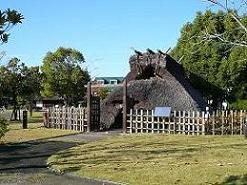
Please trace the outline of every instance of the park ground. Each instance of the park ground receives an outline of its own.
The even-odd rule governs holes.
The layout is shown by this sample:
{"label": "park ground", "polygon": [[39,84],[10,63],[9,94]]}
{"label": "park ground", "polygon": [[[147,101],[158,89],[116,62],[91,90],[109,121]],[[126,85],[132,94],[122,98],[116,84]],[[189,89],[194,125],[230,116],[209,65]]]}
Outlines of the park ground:
{"label": "park ground", "polygon": [[63,175],[55,173],[49,169],[46,160],[51,156],[59,151],[64,150],[85,143],[100,139],[114,133],[92,133],[82,134],[75,131],[63,130],[49,129],[42,127],[42,113],[35,113],[32,118],[29,119],[28,129],[22,129],[20,122],[10,122],[9,129],[4,138],[1,139],[0,148],[0,185],[12,185],[16,184],[21,185],[32,185],[36,184],[41,185],[59,185],[63,184],[76,185],[80,184],[91,185],[101,185],[104,183],[105,185],[114,184],[109,182],[98,181],[91,179],[75,177],[70,175]]}
{"label": "park ground", "polygon": [[[88,133],[81,134],[75,131],[48,129],[42,126],[42,118],[41,114],[35,113],[33,117],[29,121],[29,129],[21,130],[21,124],[17,122],[10,123],[9,128],[10,130],[2,140],[0,147],[0,185],[23,184],[27,185],[32,184],[44,184],[48,185],[65,184],[75,185],[80,184],[96,185],[100,184],[104,181],[120,182],[124,184],[200,184],[247,184],[247,140],[242,136],[196,136],[176,135],[154,134],[137,134],[127,135],[116,132]],[[47,168],[57,171],[55,173]]]}
{"label": "park ground", "polygon": [[117,182],[136,185],[165,184],[247,184],[247,140],[242,136],[188,136],[184,135],[144,134],[135,134],[131,135],[126,135],[116,136],[90,143],[80,145],[58,153],[49,158],[48,164],[61,173],[71,172],[79,176],[97,179],[105,179]]}

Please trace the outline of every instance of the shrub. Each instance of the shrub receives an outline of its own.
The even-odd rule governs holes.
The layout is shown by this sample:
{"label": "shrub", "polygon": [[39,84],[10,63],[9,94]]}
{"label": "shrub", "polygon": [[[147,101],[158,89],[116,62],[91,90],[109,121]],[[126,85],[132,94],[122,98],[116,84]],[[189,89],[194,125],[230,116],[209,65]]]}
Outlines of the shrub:
{"label": "shrub", "polygon": [[106,87],[102,87],[104,88],[100,88],[100,90],[98,92],[100,99],[103,100],[107,97],[110,92],[110,89]]}
{"label": "shrub", "polygon": [[247,100],[245,99],[246,100],[241,99],[243,100],[240,99],[230,104],[230,108],[233,109],[242,110],[246,110],[247,108]]}
{"label": "shrub", "polygon": [[8,130],[7,127],[7,120],[2,117],[1,116],[0,114],[0,139],[3,137]]}

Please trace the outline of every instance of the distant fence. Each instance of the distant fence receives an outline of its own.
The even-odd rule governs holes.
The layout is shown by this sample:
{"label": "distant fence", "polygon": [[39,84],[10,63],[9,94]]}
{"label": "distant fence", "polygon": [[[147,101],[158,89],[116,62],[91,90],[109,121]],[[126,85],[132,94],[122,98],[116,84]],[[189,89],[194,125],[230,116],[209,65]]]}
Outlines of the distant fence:
{"label": "distant fence", "polygon": [[44,114],[44,125],[49,128],[63,129],[70,130],[74,130],[82,132],[89,132],[92,130],[99,130],[100,128],[100,98],[92,95],[91,90],[91,83],[89,82],[87,86],[87,106],[85,107],[69,107],[55,108],[57,107],[49,108]]}
{"label": "distant fence", "polygon": [[5,112],[6,110],[7,109],[3,106],[4,107],[0,107],[0,112],[1,114]]}
{"label": "distant fence", "polygon": [[154,110],[132,110],[132,108],[127,116],[127,122],[126,129],[127,133],[167,133],[174,134],[181,133],[179,134],[198,135],[242,135],[244,126],[247,122],[247,111],[216,111],[211,113],[187,111],[172,111],[171,116],[166,118],[164,117],[154,117]]}
{"label": "distant fence", "polygon": [[51,128],[62,129],[70,130],[74,130],[82,132],[85,132],[89,130],[88,128],[87,115],[87,108],[81,108],[69,107],[57,108],[53,107],[55,108],[49,108],[44,114],[44,123],[45,127]]}

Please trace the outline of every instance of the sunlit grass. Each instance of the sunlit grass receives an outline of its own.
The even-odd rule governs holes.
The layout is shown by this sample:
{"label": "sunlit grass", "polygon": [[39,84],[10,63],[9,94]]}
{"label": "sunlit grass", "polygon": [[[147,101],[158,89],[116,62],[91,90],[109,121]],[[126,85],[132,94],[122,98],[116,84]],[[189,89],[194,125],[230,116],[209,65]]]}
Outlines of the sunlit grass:
{"label": "sunlit grass", "polygon": [[50,138],[60,136],[67,135],[75,133],[79,133],[76,131],[67,130],[53,129],[49,129],[44,127],[43,124],[43,119],[42,115],[44,115],[40,112],[34,112],[32,118],[29,117],[28,122],[28,129],[22,129],[22,123],[18,121],[10,121],[8,127],[9,130],[1,140],[0,142],[5,144],[8,143],[17,143],[29,141],[33,140]]}
{"label": "sunlit grass", "polygon": [[143,185],[156,184],[219,184],[224,181],[228,177],[235,175],[240,178],[247,173],[247,140],[240,136],[229,137],[227,136],[195,136],[173,135],[164,135],[160,134],[154,135],[126,135],[110,138],[100,141],[79,146],[57,154],[49,159],[47,162],[59,171],[73,171],[80,176],[93,178],[110,180],[120,182],[132,184],[145,184]]}

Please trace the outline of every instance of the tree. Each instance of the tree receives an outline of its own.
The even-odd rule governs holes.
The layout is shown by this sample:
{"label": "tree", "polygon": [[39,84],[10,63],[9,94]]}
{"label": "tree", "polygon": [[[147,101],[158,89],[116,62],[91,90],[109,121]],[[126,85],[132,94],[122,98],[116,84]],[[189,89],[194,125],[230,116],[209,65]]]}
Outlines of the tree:
{"label": "tree", "polygon": [[23,88],[21,93],[22,95],[23,101],[24,103],[29,105],[30,116],[32,117],[33,104],[33,100],[36,98],[40,97],[41,87],[42,75],[40,72],[40,68],[36,66],[33,66],[29,67],[25,66],[23,69],[22,74],[24,77],[22,82],[22,86],[26,88]]}
{"label": "tree", "polygon": [[[15,25],[22,23],[23,18],[24,19],[23,15],[22,15],[15,10],[12,10],[8,9],[3,11],[0,10],[0,44],[2,44],[8,42],[9,34],[10,29]],[[2,118],[1,119],[1,114],[0,117],[0,139],[3,135],[4,137],[4,133],[7,132],[7,127],[6,120]],[[0,100],[2,99],[3,95],[3,90],[2,83],[3,85],[3,80],[0,76]],[[5,54],[5,52],[1,51],[0,54],[0,60],[2,59]]]}
{"label": "tree", "polygon": [[13,110],[13,114],[12,114],[15,121],[17,118],[17,111],[20,105],[24,105],[32,103],[32,101],[35,96],[39,96],[40,91],[40,87],[41,75],[38,67],[28,67],[17,58],[14,58],[10,60],[6,66],[1,66],[0,69],[0,95],[8,97],[11,99],[14,108]]}
{"label": "tree", "polygon": [[232,45],[233,47],[236,46],[247,47],[246,37],[247,33],[247,25],[246,27],[247,19],[246,14],[247,2],[244,0],[208,0],[206,1],[218,7],[226,13],[231,21],[232,24],[228,26],[235,25],[234,29],[229,29],[222,33],[219,33],[215,32],[209,33],[205,30],[204,37],[205,39],[210,40],[216,40]]}
{"label": "tree", "polygon": [[44,78],[42,84],[42,96],[49,97],[53,96],[57,96],[63,98],[68,106],[69,105],[77,104],[78,101],[83,99],[85,91],[85,86],[90,79],[88,71],[82,68],[81,64],[85,62],[83,54],[75,49],[59,47],[55,52],[48,52],[43,60],[43,65],[41,68]]}
{"label": "tree", "polygon": [[[231,12],[227,12],[219,11],[215,13],[211,11],[207,11],[204,13],[199,12],[192,23],[185,24],[181,31],[181,35],[176,46],[173,50],[171,54],[180,61],[186,71],[187,76],[192,84],[201,91],[206,98],[215,100],[215,104],[218,101],[226,98],[231,101],[238,99],[247,99],[246,92],[247,80],[246,76],[247,66],[247,61],[246,57],[247,48],[233,43],[239,42],[240,39],[245,39],[242,29],[238,29],[238,22],[231,16]],[[204,35],[224,35],[224,38],[232,42],[224,42],[220,39],[209,39]],[[244,15],[241,19],[247,19]]]}
{"label": "tree", "polygon": [[11,10],[9,9],[2,11],[0,10],[0,44],[8,42],[9,34],[10,36],[9,32],[12,27],[18,24],[21,24],[23,19],[24,19],[23,15],[15,10]]}
{"label": "tree", "polygon": [[99,89],[98,93],[101,100],[103,100],[107,97],[111,90],[109,90],[111,89],[107,87],[103,87]]}

